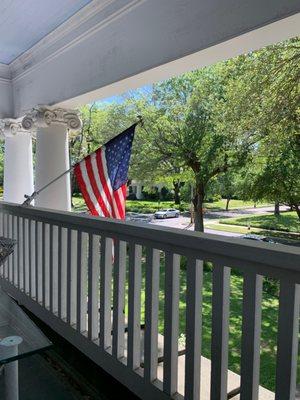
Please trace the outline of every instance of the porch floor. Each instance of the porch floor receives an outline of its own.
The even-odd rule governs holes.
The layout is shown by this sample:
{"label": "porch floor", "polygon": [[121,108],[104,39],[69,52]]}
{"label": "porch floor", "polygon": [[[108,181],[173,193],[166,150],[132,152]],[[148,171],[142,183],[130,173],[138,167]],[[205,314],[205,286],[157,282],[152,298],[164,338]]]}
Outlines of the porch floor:
{"label": "porch floor", "polygon": [[[62,374],[49,364],[43,356],[39,355],[35,355],[22,359],[19,362],[19,378],[20,400],[75,400],[82,399],[80,393],[75,390],[69,382],[67,378],[62,376]],[[3,378],[3,374],[0,375],[0,393],[3,393],[4,389]]]}

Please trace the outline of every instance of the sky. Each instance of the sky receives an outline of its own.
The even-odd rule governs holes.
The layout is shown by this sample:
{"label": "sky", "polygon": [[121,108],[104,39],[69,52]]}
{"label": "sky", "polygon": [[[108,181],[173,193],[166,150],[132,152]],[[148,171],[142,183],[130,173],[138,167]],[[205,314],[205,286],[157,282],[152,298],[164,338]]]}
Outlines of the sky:
{"label": "sky", "polygon": [[130,90],[126,92],[121,94],[97,101],[97,105],[99,106],[103,106],[111,104],[120,104],[124,102],[127,99],[131,97],[138,98],[146,94],[151,94],[152,92],[153,86],[151,85],[146,85],[141,87],[134,90]]}

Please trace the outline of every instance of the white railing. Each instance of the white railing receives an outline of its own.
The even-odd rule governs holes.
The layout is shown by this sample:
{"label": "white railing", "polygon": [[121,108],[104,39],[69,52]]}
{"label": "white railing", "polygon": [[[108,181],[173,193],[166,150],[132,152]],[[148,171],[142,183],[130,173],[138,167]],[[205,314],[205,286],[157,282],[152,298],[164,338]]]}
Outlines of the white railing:
{"label": "white railing", "polygon": [[[56,331],[136,394],[143,399],[168,399],[172,397],[195,400],[200,398],[200,387],[206,382],[200,382],[201,369],[202,297],[203,262],[212,262],[211,390],[210,399],[227,400],[228,348],[228,336],[230,301],[230,285],[231,267],[239,270],[243,277],[243,309],[241,351],[241,400],[258,400],[260,360],[261,301],[263,276],[274,278],[280,281],[276,375],[276,400],[293,400],[295,395],[299,314],[300,250],[287,246],[267,244],[184,231],[135,224],[9,204],[1,202],[0,207],[0,234],[18,240],[16,250],[1,270],[1,283],[8,292]],[[184,381],[184,393],[178,395],[178,365],[179,287],[181,260],[185,260],[186,288],[186,343]],[[163,319],[164,334],[162,375],[158,371],[158,324],[159,318]],[[144,341],[141,341],[141,322],[145,322]],[[159,295],[163,298],[164,308],[162,313],[159,309]],[[163,285],[159,282],[162,271],[165,275]]]}

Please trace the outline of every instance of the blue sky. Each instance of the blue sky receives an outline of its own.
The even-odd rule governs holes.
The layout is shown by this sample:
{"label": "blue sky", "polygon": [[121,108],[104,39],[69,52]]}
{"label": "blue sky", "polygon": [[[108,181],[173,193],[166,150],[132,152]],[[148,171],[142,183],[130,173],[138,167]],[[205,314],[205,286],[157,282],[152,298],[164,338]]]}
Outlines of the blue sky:
{"label": "blue sky", "polygon": [[131,97],[133,97],[137,98],[143,95],[147,94],[151,94],[153,86],[151,85],[146,85],[137,89],[128,91],[119,95],[114,96],[101,100],[97,101],[98,106],[111,104],[115,103],[116,104],[120,104],[122,103],[127,99]]}

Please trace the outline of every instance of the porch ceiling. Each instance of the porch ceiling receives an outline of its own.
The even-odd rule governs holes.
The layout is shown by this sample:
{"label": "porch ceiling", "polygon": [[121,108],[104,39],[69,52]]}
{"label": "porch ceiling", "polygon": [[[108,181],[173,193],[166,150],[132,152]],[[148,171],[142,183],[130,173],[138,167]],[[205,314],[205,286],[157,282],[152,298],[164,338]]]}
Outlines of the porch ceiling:
{"label": "porch ceiling", "polygon": [[81,8],[92,0],[25,0],[2,0],[0,3],[0,63],[8,64],[27,50],[74,14]]}
{"label": "porch ceiling", "polygon": [[[109,96],[172,76],[247,52],[300,34],[300,4],[298,0],[187,0],[43,0],[29,0],[25,3],[20,0],[4,0],[0,7],[0,117],[20,117],[27,111],[38,104],[57,105],[64,107],[76,107],[94,100]],[[10,42],[12,48],[6,49]],[[10,62],[8,66],[2,62]],[[20,8],[15,8],[18,3]]]}

